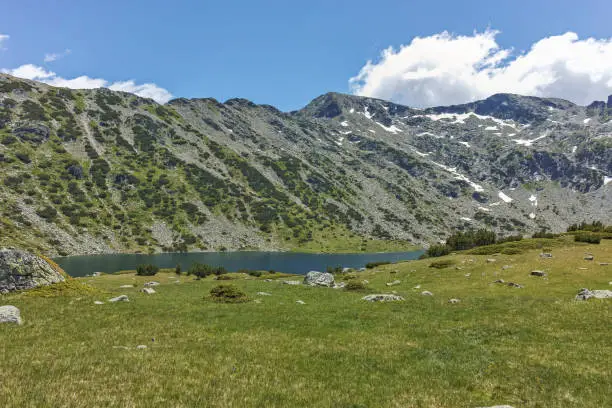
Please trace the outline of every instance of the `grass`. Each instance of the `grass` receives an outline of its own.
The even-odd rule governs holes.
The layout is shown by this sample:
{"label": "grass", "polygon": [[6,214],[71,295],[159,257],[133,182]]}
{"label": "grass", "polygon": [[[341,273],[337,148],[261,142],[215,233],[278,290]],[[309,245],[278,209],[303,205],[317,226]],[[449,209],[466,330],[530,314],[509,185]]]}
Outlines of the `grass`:
{"label": "grass", "polygon": [[[234,304],[217,303],[207,298],[219,282],[210,277],[200,280],[161,271],[152,279],[161,282],[153,296],[138,291],[150,278],[129,273],[71,280],[96,289],[96,293],[85,290],[44,297],[15,294],[0,297],[0,304],[13,304],[21,309],[24,326],[0,326],[3,356],[0,360],[0,400],[3,407],[67,406],[74,407],[139,407],[160,406],[183,407],[470,407],[508,404],[517,407],[602,407],[612,405],[612,381],[611,304],[610,300],[573,301],[579,288],[608,289],[612,276],[612,266],[600,266],[598,262],[612,262],[612,241],[604,240],[598,245],[554,245],[551,259],[539,258],[540,249],[527,249],[521,254],[476,255],[461,252],[437,259],[454,261],[454,266],[440,270],[429,267],[431,259],[382,266],[355,275],[369,281],[368,289],[387,294],[392,289],[407,299],[403,303],[372,304],[360,300],[365,293],[265,282],[281,274],[238,277],[230,283],[246,293],[250,302]],[[131,302],[94,305],[93,300],[103,300],[126,293]],[[523,290],[490,283],[498,278],[523,284]],[[549,273],[546,279],[528,276],[534,268]],[[595,262],[582,260],[585,251],[595,255]],[[402,284],[388,288],[385,283],[399,279]],[[460,304],[448,304],[450,298],[461,298]],[[420,295],[424,289],[433,292],[433,297]],[[134,284],[133,288],[119,289],[124,284]],[[258,296],[256,292],[268,292],[272,296]]]}

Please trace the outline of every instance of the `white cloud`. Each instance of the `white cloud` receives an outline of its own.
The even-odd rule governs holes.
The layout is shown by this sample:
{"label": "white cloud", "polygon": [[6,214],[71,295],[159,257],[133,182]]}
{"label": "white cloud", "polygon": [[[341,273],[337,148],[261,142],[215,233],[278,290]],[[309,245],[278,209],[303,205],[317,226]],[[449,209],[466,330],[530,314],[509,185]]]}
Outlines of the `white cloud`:
{"label": "white cloud", "polygon": [[416,107],[463,103],[487,97],[495,93],[505,92],[536,96],[559,97],[586,105],[594,100],[605,100],[608,94],[612,94],[612,39],[581,39],[573,32],[544,38],[533,44],[530,50],[517,56],[511,49],[503,49],[496,42],[497,31],[488,30],[468,36],[458,36],[445,32],[427,37],[415,37],[410,44],[401,46],[398,51],[390,47],[382,51],[379,61],[368,61],[358,74],[349,81],[352,92],[359,95],[381,98]]}
{"label": "white cloud", "polygon": [[128,92],[142,97],[151,98],[160,103],[165,103],[172,98],[172,94],[165,89],[151,83],[140,84],[136,84],[133,80],[110,83],[107,80],[99,78],[91,78],[87,76],[81,76],[69,79],[61,77],[52,71],[48,71],[41,67],[31,64],[26,64],[14,69],[1,69],[2,72],[18,77],[46,83],[53,86],[64,87],[75,89],[89,89],[105,87],[114,90]]}
{"label": "white cloud", "polygon": [[4,49],[2,43],[7,40],[8,40],[10,36],[5,34],[0,34],[0,50],[2,50]]}
{"label": "white cloud", "polygon": [[44,58],[44,62],[52,62],[67,56],[71,53],[71,49],[67,49],[60,53],[51,53],[45,54]]}

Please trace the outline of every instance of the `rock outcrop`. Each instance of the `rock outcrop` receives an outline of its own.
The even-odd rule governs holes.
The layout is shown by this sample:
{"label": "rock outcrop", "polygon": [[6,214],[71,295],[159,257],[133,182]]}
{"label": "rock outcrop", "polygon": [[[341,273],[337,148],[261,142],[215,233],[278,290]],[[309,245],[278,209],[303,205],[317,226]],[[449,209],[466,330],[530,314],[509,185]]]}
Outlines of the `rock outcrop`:
{"label": "rock outcrop", "polygon": [[41,286],[48,285],[64,281],[66,274],[59,267],[50,261],[25,251],[10,249],[0,249],[0,293],[7,293],[13,291],[30,289]]}

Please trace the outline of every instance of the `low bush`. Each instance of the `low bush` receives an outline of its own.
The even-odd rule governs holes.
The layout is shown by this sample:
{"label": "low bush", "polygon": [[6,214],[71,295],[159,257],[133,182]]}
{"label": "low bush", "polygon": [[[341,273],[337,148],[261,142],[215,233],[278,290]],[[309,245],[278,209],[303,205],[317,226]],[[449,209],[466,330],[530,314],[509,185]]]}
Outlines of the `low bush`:
{"label": "low bush", "polygon": [[601,238],[601,236],[594,234],[583,233],[581,234],[576,234],[574,237],[575,242],[582,242],[596,244],[600,244]]}
{"label": "low bush", "polygon": [[449,254],[451,250],[447,245],[441,244],[434,244],[430,246],[426,252],[427,257],[438,257],[442,256],[447,255]]}
{"label": "low bush", "polygon": [[187,273],[189,275],[195,275],[199,279],[203,278],[210,275],[214,274],[218,276],[227,273],[227,271],[223,266],[215,267],[206,264],[194,263],[189,269]]}
{"label": "low bush", "polygon": [[455,261],[450,259],[445,259],[447,260],[441,260],[432,262],[429,266],[429,267],[438,269],[442,269],[447,268],[455,264]]}
{"label": "low bush", "polygon": [[347,283],[344,288],[348,291],[359,291],[367,289],[367,287],[362,281],[358,281],[354,280]]}
{"label": "low bush", "polygon": [[232,280],[233,278],[232,276],[225,274],[221,275],[219,275],[214,279],[219,280]]}
{"label": "low bush", "polygon": [[155,265],[149,264],[142,264],[137,267],[137,272],[135,273],[139,276],[153,276],[157,274],[159,270],[159,267]]}
{"label": "low bush", "polygon": [[222,284],[211,289],[210,294],[210,299],[216,302],[225,303],[240,303],[247,302],[248,298],[245,292],[235,286],[226,284]]}
{"label": "low bush", "polygon": [[370,262],[365,265],[366,268],[368,269],[372,269],[376,267],[391,264],[391,262],[389,261],[379,261],[377,262]]}
{"label": "low bush", "polygon": [[501,250],[501,253],[507,255],[515,255],[520,254],[524,252],[521,248],[512,247],[508,247]]}

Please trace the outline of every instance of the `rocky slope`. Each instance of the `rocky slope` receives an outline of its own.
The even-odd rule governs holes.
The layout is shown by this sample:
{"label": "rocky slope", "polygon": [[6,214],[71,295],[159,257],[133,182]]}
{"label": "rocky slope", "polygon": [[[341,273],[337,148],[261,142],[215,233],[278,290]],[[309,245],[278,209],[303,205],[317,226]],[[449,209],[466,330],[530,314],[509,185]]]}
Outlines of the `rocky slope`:
{"label": "rocky slope", "polygon": [[418,110],[380,100],[332,93],[321,96],[299,111],[285,113],[267,105],[257,105],[239,98],[221,103],[213,99],[176,99],[164,105],[129,94],[107,90],[67,90],[0,74],[0,245],[18,245],[54,254],[71,254],[122,251],[280,249],[304,245],[316,237],[360,236],[376,239],[400,239],[422,244],[442,238],[451,230],[487,226],[503,234],[549,229],[561,230],[571,223],[595,219],[612,222],[612,99],[582,107],[567,101],[501,94],[470,104]]}

